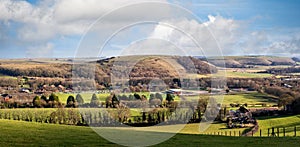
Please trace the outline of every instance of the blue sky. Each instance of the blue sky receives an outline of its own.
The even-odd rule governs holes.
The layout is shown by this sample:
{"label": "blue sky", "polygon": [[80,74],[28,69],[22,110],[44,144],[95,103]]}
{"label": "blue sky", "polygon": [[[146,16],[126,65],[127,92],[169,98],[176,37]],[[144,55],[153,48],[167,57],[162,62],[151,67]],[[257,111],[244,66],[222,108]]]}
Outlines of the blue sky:
{"label": "blue sky", "polygon": [[[190,20],[186,20],[185,24],[190,28],[201,32],[201,24],[207,23],[209,28],[215,33],[218,40],[225,55],[238,55],[261,54],[284,56],[298,56],[300,52],[300,1],[292,0],[263,0],[240,1],[234,0],[224,1],[206,1],[202,0],[188,1],[183,0],[181,1],[169,1],[169,3],[179,5],[191,11],[200,19],[198,26],[193,24]],[[99,17],[117,7],[128,4],[133,1],[128,2],[119,0],[115,0],[109,3],[105,2],[88,0],[84,1],[77,0],[73,1],[65,0],[60,1],[48,0],[39,1],[33,0],[22,1],[4,0],[0,2],[1,13],[0,14],[0,58],[17,58],[70,57],[74,57],[82,36],[92,23]],[[163,31],[165,29],[158,29],[158,26],[143,27],[142,31],[126,31],[129,35],[123,33],[126,37],[117,37],[105,47],[106,55],[112,55],[123,48],[128,46],[136,36],[150,36],[157,30]],[[110,24],[125,22],[127,16],[120,16]],[[227,34],[221,32],[228,32],[234,37],[227,38]],[[167,34],[171,41],[174,34]],[[108,24],[102,31],[110,29]],[[142,14],[147,12],[138,12]],[[158,32],[163,34],[166,32]]]}

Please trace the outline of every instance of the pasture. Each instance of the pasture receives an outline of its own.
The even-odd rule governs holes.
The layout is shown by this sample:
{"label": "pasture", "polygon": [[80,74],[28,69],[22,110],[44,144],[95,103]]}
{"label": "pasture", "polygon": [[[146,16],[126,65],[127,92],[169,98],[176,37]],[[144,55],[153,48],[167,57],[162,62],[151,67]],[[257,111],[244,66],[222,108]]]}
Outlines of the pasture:
{"label": "pasture", "polygon": [[262,70],[253,70],[251,71],[247,70],[243,71],[239,69],[227,69],[225,70],[219,69],[217,73],[215,74],[189,74],[188,77],[191,78],[202,78],[217,77],[234,78],[265,78],[274,76],[272,74],[264,73],[254,73]]}
{"label": "pasture", "polygon": [[[295,126],[300,127],[300,115],[294,115],[292,116],[279,116],[265,117],[261,117],[257,118],[259,126],[259,129],[262,129],[262,133],[265,134],[267,134],[268,128],[273,128],[271,127],[277,128],[281,128],[285,127],[289,128],[289,127],[291,128]],[[293,130],[292,129],[288,129],[286,133],[286,136],[293,136],[294,134]],[[300,130],[297,129],[297,136],[300,135]],[[259,134],[259,132],[258,132],[254,135],[258,136]]]}
{"label": "pasture", "polygon": [[[248,107],[261,107],[263,103],[264,104],[267,106],[272,106],[277,104],[277,102],[276,97],[267,94],[255,92],[252,92],[248,93],[242,93],[232,94],[216,95],[210,96],[215,98],[220,99],[223,97],[222,106],[225,107],[225,106],[229,108],[230,104],[238,104],[242,105],[244,104],[248,104]],[[201,95],[199,96],[188,96],[187,99],[192,99],[196,100],[200,98],[209,98],[209,96],[207,95]]]}
{"label": "pasture", "polygon": [[[26,122],[7,120],[0,120],[0,126],[1,130],[0,137],[0,146],[120,146],[110,142],[101,137],[97,134],[89,127],[75,126],[62,125],[52,124],[42,124],[38,123]],[[299,139],[298,137],[280,138],[271,138],[266,137],[262,138],[256,137],[237,137],[215,136],[203,135],[187,134],[183,134],[179,133],[167,141],[162,143],[154,146],[228,146],[232,147],[237,146],[298,146]],[[134,135],[137,131],[126,132],[130,135]],[[147,134],[147,132],[142,132],[143,134]]]}
{"label": "pasture", "polygon": [[[251,104],[250,107],[255,107],[257,106],[253,106],[254,104],[258,104],[257,107],[262,104],[266,104],[266,106],[272,106],[277,104],[277,102],[276,97],[267,94],[255,92],[250,92],[252,93],[244,93],[217,95],[212,95],[212,97],[220,98],[223,96],[224,98],[222,104],[222,106],[228,106],[233,103],[236,104],[242,104],[240,105],[247,103],[248,105]],[[72,96],[76,97],[77,94],[71,93],[55,93],[59,98],[59,99],[62,103],[66,103],[68,96],[72,95]],[[200,98],[209,98],[210,96],[206,94],[202,94],[204,95],[194,96],[186,96],[184,97],[188,100],[197,100]],[[92,95],[92,93],[80,93],[84,99],[84,103],[90,103]],[[105,102],[106,98],[111,94],[107,93],[99,93],[101,94],[96,94],[100,101]],[[144,95],[149,99],[150,92],[141,92],[137,94]],[[180,101],[180,98],[176,95],[174,99],[176,101]],[[165,100],[166,95],[162,93],[162,95]],[[125,95],[133,94],[134,93],[127,93]]]}

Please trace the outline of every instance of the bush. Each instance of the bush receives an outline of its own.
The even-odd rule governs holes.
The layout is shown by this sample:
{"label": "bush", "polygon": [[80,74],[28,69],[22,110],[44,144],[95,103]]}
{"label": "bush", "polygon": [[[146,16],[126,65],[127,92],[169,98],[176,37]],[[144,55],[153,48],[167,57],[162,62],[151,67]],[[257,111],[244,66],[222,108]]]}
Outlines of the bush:
{"label": "bush", "polygon": [[75,105],[75,100],[74,96],[70,95],[68,98],[66,103],[66,107],[73,107],[74,109]]}
{"label": "bush", "polygon": [[53,93],[49,96],[49,101],[55,102],[59,102],[59,100],[58,96]]}
{"label": "bush", "polygon": [[166,100],[169,102],[174,101],[174,95],[172,95],[168,93],[166,96]]}
{"label": "bush", "polygon": [[80,105],[81,105],[85,102],[84,101],[81,95],[79,94],[77,94],[76,97],[76,102]]}

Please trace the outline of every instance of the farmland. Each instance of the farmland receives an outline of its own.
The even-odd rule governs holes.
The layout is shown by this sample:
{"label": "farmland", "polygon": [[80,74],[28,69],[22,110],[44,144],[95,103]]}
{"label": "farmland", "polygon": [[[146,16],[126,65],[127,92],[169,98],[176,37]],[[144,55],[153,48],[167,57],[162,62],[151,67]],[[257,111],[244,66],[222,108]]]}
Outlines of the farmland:
{"label": "farmland", "polygon": [[[117,146],[119,145],[110,142],[99,136],[89,127],[71,126],[64,125],[48,124],[32,123],[16,121],[6,120],[0,120],[0,126],[1,130],[0,137],[0,146]],[[237,137],[215,136],[184,134],[179,133],[167,141],[155,146],[184,146],[182,145],[189,146],[252,146],[298,146],[299,138],[275,138]]]}
{"label": "farmland", "polygon": [[222,106],[227,107],[231,106],[229,105],[232,104],[239,104],[241,105],[246,104],[251,105],[248,107],[255,107],[256,104],[259,108],[259,104],[260,106],[263,104],[264,104],[268,106],[272,106],[277,104],[277,102],[276,97],[267,94],[255,92],[252,92],[248,93],[241,93],[233,94],[216,95],[210,96],[206,95],[194,96],[190,96],[186,98],[191,99],[206,98],[211,97],[222,98],[223,96]]}

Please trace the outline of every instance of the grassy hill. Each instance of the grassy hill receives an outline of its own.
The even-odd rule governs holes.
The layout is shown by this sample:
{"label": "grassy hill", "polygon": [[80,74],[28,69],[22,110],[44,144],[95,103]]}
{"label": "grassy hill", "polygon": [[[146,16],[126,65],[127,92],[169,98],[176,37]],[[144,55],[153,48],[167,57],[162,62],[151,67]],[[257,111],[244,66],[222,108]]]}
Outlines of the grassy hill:
{"label": "grassy hill", "polygon": [[[97,135],[92,129],[88,127],[68,126],[64,125],[46,124],[23,122],[7,120],[0,120],[0,126],[1,130],[0,137],[0,146],[119,146],[119,145],[112,143]],[[265,137],[261,138],[257,137],[237,137],[215,136],[198,135],[184,134],[178,134],[173,137],[167,141],[162,143],[154,146],[228,146],[232,147],[237,146],[298,146],[299,141],[299,137],[279,138],[269,138]],[[134,135],[136,132],[126,132],[132,135]],[[145,134],[147,132],[141,132]]]}
{"label": "grassy hill", "polygon": [[223,58],[217,57],[209,58],[209,62],[217,66],[224,66],[222,63],[222,59],[223,60],[225,61],[225,65],[226,67],[231,68],[242,68],[251,66],[255,65],[256,66],[258,65],[263,66],[282,65],[294,65],[296,62],[290,58],[288,57],[283,57],[265,56],[227,56]]}
{"label": "grassy hill", "polygon": [[[96,73],[100,76],[109,76],[113,72],[115,74],[119,74],[116,72],[122,72],[123,75],[124,70],[130,70],[130,76],[135,78],[148,77],[178,77],[178,73],[192,72],[193,68],[195,73],[206,73],[216,72],[217,69],[212,65],[202,60],[191,57],[167,56],[120,56],[122,57],[111,58],[99,60],[97,62],[93,61],[85,61],[90,64],[96,63]],[[70,78],[72,75],[72,61],[56,60],[51,60],[47,59],[43,60],[42,59],[36,60],[20,60],[0,60],[0,75],[15,76],[45,77],[55,77]],[[133,64],[131,68],[127,69],[131,63]],[[118,70],[117,71],[112,71],[113,68]]]}

